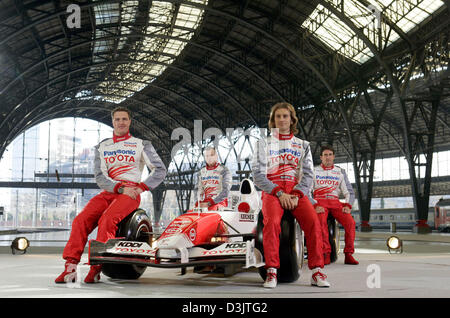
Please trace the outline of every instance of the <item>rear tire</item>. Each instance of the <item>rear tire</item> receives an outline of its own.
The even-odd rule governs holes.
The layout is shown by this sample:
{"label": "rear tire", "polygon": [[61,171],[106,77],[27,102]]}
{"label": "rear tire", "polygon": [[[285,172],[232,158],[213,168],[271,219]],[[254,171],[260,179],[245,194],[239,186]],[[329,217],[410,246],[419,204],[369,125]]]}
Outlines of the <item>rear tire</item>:
{"label": "rear tire", "polygon": [[340,231],[339,227],[334,217],[330,214],[328,216],[327,222],[329,235],[328,240],[329,238],[329,243],[331,247],[330,259],[331,263],[333,263],[337,261],[339,252],[340,245],[340,241],[339,237]]}
{"label": "rear tire", "polygon": [[[304,255],[303,234],[299,225],[291,213],[286,210],[281,220],[280,246],[279,251],[280,263],[280,267],[277,272],[277,278],[278,282],[283,282],[288,283],[297,281],[300,276],[300,271],[303,265]],[[257,231],[255,242],[255,246],[261,253],[264,258],[263,237],[262,231],[264,226],[263,221],[263,215],[261,211],[258,216]],[[267,272],[265,267],[260,267],[258,270],[263,280],[266,279]]]}
{"label": "rear tire", "polygon": [[[149,219],[145,211],[141,209],[138,209],[131,213],[119,223],[117,232],[116,233],[116,237],[124,237],[124,240],[136,241],[150,243],[152,240],[152,235],[146,234],[152,232],[152,227]],[[102,273],[110,278],[119,279],[138,279],[146,270],[147,266],[132,265],[124,264],[113,264],[105,263],[102,267]]]}

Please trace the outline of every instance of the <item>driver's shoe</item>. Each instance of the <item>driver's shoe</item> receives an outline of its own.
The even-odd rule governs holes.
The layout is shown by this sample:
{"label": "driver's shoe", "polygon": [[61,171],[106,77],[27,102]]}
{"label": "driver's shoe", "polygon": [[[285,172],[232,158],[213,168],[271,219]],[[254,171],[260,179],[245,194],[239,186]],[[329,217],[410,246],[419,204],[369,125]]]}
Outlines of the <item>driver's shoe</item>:
{"label": "driver's shoe", "polygon": [[320,268],[315,268],[314,270],[313,268],[313,273],[311,279],[311,285],[319,287],[330,287],[330,283],[326,280],[327,276],[320,271]]}
{"label": "driver's shoe", "polygon": [[277,285],[277,269],[275,268],[268,268],[267,271],[266,279],[263,285],[266,288],[275,288]]}
{"label": "driver's shoe", "polygon": [[351,253],[345,253],[345,259],[344,263],[350,265],[358,265],[359,263],[358,261],[354,259]]}
{"label": "driver's shoe", "polygon": [[72,283],[76,282],[77,274],[77,264],[72,262],[66,261],[65,265],[65,269],[63,273],[62,273],[55,279],[55,283],[67,283],[72,282]]}
{"label": "driver's shoe", "polygon": [[96,283],[100,281],[100,273],[102,269],[102,265],[91,265],[90,270],[88,274],[85,278],[84,282],[87,283]]}

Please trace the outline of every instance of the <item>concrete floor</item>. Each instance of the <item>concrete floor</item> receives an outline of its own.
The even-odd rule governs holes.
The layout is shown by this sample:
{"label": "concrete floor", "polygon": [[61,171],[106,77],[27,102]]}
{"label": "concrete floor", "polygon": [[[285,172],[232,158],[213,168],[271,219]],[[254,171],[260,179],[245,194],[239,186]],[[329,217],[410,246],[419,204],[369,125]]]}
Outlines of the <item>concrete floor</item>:
{"label": "concrete floor", "polygon": [[[189,268],[186,275],[181,276],[179,269],[148,268],[139,280],[113,280],[103,275],[100,284],[84,284],[82,280],[90,268],[86,265],[79,266],[79,282],[63,285],[55,284],[54,280],[63,269],[64,262],[61,258],[61,252],[69,232],[49,232],[25,235],[31,240],[31,246],[25,255],[12,255],[9,246],[10,240],[19,235],[0,235],[0,298],[79,298],[125,298],[129,297],[164,298],[307,298],[401,298],[409,297],[430,298],[448,298],[450,294],[450,234],[430,234],[424,235],[405,233],[397,233],[404,238],[404,254],[389,254],[386,249],[386,239],[391,233],[357,233],[355,257],[361,262],[356,266],[344,265],[342,253],[336,263],[326,266],[324,270],[332,287],[324,289],[310,286],[311,273],[307,266],[303,267],[300,279],[296,283],[280,284],[276,289],[270,290],[262,288],[262,280],[255,270],[242,271],[228,278],[220,274],[196,274]],[[88,260],[85,254],[81,264]]]}

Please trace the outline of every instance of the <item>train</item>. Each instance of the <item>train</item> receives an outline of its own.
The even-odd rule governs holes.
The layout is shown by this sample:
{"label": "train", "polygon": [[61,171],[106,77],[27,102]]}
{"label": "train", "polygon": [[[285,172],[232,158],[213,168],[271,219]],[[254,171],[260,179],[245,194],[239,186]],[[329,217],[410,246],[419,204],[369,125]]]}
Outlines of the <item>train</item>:
{"label": "train", "polygon": [[[396,223],[395,224],[396,229],[412,229],[416,223],[416,219],[415,212],[414,208],[397,208],[393,209],[372,209],[370,215],[370,219],[369,224],[375,229],[390,229],[392,223]],[[439,229],[435,227],[436,222],[435,219],[435,207],[430,207],[428,214],[428,220],[427,224],[432,228]],[[352,215],[357,225],[360,224],[360,215],[358,210],[352,211]],[[450,216],[450,204],[448,207],[449,214]],[[450,222],[450,217],[448,219]]]}
{"label": "train", "polygon": [[440,199],[436,204],[434,208],[434,225],[435,229],[436,229],[443,232],[450,232],[450,199]]}

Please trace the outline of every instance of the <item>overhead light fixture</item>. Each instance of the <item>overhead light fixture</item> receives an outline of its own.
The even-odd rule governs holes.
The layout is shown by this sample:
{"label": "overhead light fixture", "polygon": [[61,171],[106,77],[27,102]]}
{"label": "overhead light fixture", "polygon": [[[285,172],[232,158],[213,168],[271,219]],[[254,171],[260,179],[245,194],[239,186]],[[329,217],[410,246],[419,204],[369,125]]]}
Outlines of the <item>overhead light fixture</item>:
{"label": "overhead light fixture", "polygon": [[389,251],[389,253],[402,253],[403,251],[403,245],[402,241],[399,237],[395,236],[392,236],[388,238],[386,243]]}
{"label": "overhead light fixture", "polygon": [[21,254],[25,254],[27,249],[30,245],[29,241],[27,238],[23,237],[16,237],[11,244],[12,254],[16,254],[16,250],[17,252],[21,252]]}

